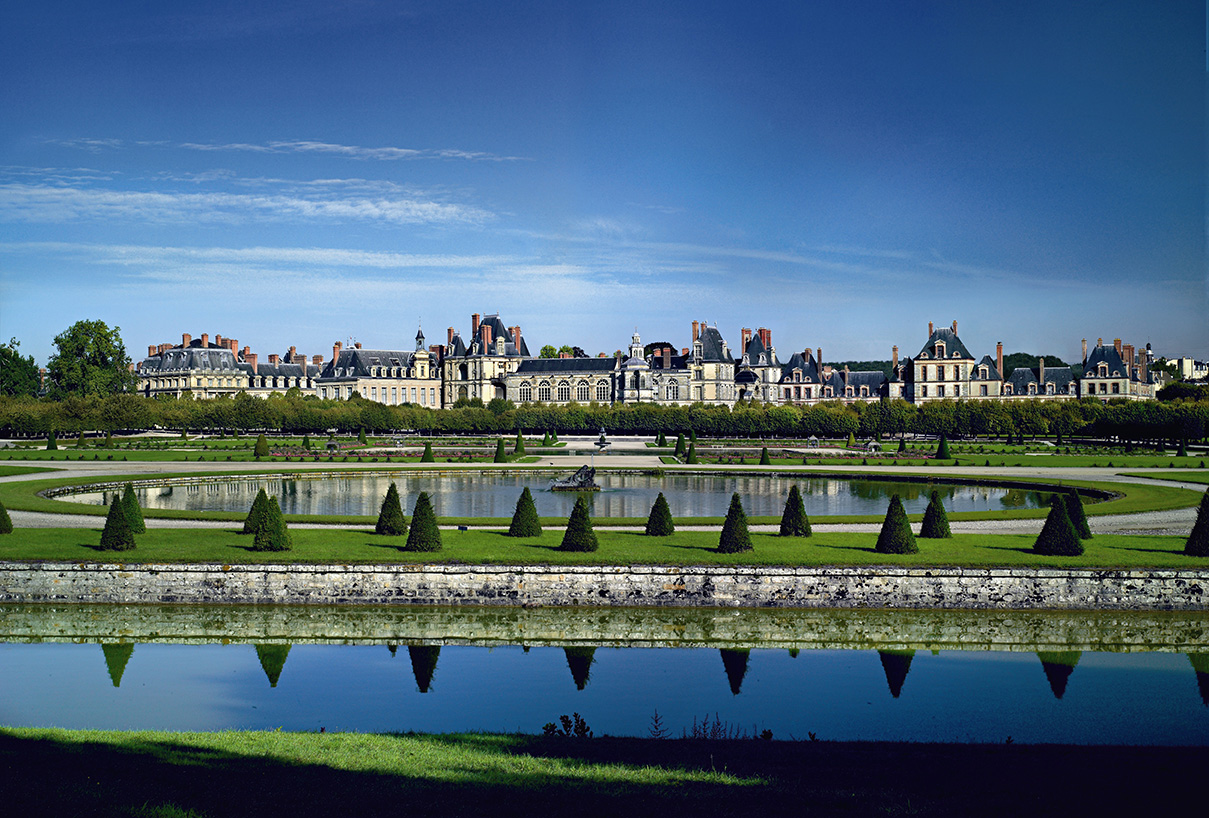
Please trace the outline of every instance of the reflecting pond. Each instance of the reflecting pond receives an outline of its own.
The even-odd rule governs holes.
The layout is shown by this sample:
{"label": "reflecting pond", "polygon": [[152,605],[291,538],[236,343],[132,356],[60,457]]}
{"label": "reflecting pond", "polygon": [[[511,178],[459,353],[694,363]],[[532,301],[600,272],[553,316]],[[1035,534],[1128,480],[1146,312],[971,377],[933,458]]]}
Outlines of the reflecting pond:
{"label": "reflecting pond", "polygon": [[673,736],[708,721],[750,734],[768,729],[778,738],[866,739],[948,741],[1209,744],[1209,615],[967,612],[512,609],[0,606],[0,723],[8,725],[195,730],[234,728],[383,731],[538,731],[562,714],[581,713],[597,734],[647,735],[655,712]]}
{"label": "reflecting pond", "polygon": [[[278,498],[285,514],[376,516],[391,481],[396,483],[408,514],[421,490],[429,492],[439,517],[510,517],[522,488],[530,487],[540,516],[563,517],[569,515],[578,494],[548,491],[551,474],[498,472],[444,474],[412,473],[306,477],[238,477],[164,485],[135,486],[143,508],[246,512],[261,487]],[[998,486],[936,484],[822,477],[755,475],[666,475],[601,472],[596,477],[603,491],[588,494],[594,517],[646,517],[659,491],[664,493],[674,516],[725,516],[733,492],[740,493],[749,516],[780,515],[791,484],[799,485],[808,515],[884,514],[891,494],[899,494],[908,513],[923,513],[931,490],[937,489],[950,512],[1036,508],[1048,505],[1050,493]],[[58,498],[93,504],[108,504],[113,492],[84,492]]]}

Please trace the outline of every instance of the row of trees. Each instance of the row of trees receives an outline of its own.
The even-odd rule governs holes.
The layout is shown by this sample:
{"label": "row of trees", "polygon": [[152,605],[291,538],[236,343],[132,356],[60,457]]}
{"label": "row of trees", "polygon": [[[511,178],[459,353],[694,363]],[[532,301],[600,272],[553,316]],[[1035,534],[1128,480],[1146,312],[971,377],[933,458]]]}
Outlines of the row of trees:
{"label": "row of trees", "polygon": [[473,403],[441,410],[412,405],[390,406],[359,398],[328,402],[295,391],[262,399],[244,393],[204,400],[165,397],[147,398],[128,393],[97,397],[71,397],[58,401],[0,396],[0,435],[36,436],[160,428],[214,433],[270,429],[293,434],[320,433],[330,428],[349,434],[364,429],[377,434],[409,430],[445,434],[502,434],[554,432],[588,434],[604,428],[612,434],[664,434],[692,430],[701,436],[771,438],[865,438],[915,433],[937,436],[1087,436],[1133,442],[1163,440],[1201,441],[1209,432],[1209,400],[1160,402],[1038,401],[940,401],[916,405],[899,400],[847,405],[835,401],[807,407],[742,403],[738,406],[582,405],[513,404],[499,399],[486,406]]}

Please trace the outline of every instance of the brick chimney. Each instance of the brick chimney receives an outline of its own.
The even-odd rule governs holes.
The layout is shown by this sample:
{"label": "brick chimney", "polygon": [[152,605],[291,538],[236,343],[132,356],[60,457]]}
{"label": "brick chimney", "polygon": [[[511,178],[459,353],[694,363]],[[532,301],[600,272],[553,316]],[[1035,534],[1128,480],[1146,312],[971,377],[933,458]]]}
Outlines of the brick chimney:
{"label": "brick chimney", "polygon": [[1038,375],[1039,379],[1039,388],[1043,391],[1045,383],[1045,368],[1044,355],[1039,356],[1039,371]]}
{"label": "brick chimney", "polygon": [[276,354],[271,354],[268,356],[268,360],[271,365],[276,366],[280,363],[280,356]]}
{"label": "brick chimney", "polygon": [[159,354],[162,355],[173,345],[165,343],[160,345],[158,349],[159,349]]}
{"label": "brick chimney", "polygon": [[771,338],[771,329],[761,327],[758,331],[760,338],[766,349],[772,349]]}
{"label": "brick chimney", "polygon": [[493,341],[493,331],[490,324],[482,324],[481,328],[483,339],[484,352],[487,352]]}
{"label": "brick chimney", "polygon": [[933,322],[929,321],[928,328],[928,334],[930,339],[934,332],[934,327]]}
{"label": "brick chimney", "polygon": [[692,341],[695,343],[698,339],[700,326],[698,321],[694,320],[692,323]]}
{"label": "brick chimney", "polygon": [[1122,352],[1122,341],[1119,337],[1114,340],[1114,348],[1119,356]]}
{"label": "brick chimney", "polygon": [[849,368],[846,363],[842,372],[842,377],[845,387],[848,383],[849,377]]}
{"label": "brick chimney", "polygon": [[201,349],[209,349],[209,333],[203,333],[201,337]]}
{"label": "brick chimney", "polygon": [[820,346],[816,351],[817,357],[816,366],[822,366],[823,357],[822,354],[822,348]]}
{"label": "brick chimney", "polygon": [[1103,338],[1101,338],[1103,337],[1097,338],[1097,346],[1103,346]]}
{"label": "brick chimney", "polygon": [[227,348],[227,346],[224,342],[223,337],[219,333],[215,337],[215,344],[221,348]]}
{"label": "brick chimney", "polygon": [[752,330],[749,328],[741,328],[741,350],[745,352],[752,337]]}
{"label": "brick chimney", "polygon": [[558,357],[561,359],[565,359],[570,358],[573,356],[569,353],[565,352],[559,352]]}
{"label": "brick chimney", "polygon": [[250,347],[245,345],[242,351],[241,356],[245,361],[250,353]]}
{"label": "brick chimney", "polygon": [[472,327],[471,336],[472,338],[477,337],[479,331],[480,321],[480,314],[474,313],[472,316]]}
{"label": "brick chimney", "polygon": [[230,350],[234,353],[238,354],[238,341],[235,339],[227,339],[227,343]]}
{"label": "brick chimney", "polygon": [[187,333],[182,333],[182,347],[186,348],[190,346],[192,340],[192,336]]}
{"label": "brick chimney", "polygon": [[257,373],[258,369],[258,354],[252,353],[245,353],[245,360],[251,367],[253,374]]}
{"label": "brick chimney", "polygon": [[451,326],[447,328],[447,346],[451,347],[453,338],[455,332],[455,328]]}
{"label": "brick chimney", "polygon": [[1135,353],[1133,345],[1129,344],[1125,344],[1123,347],[1123,355],[1126,365],[1127,371],[1131,377],[1134,371]]}
{"label": "brick chimney", "polygon": [[337,364],[339,359],[340,353],[342,349],[342,343],[338,341],[334,343],[332,357],[333,365]]}
{"label": "brick chimney", "polygon": [[899,352],[898,346],[894,345],[892,348],[892,370],[897,370],[898,366]]}
{"label": "brick chimney", "polygon": [[998,373],[1000,379],[1005,379],[1006,375],[1003,371],[1003,345],[1001,341],[997,342],[996,353],[996,366]]}
{"label": "brick chimney", "polygon": [[355,349],[361,350],[362,346],[361,342],[355,342],[354,345]]}
{"label": "brick chimney", "polygon": [[682,356],[686,357],[688,356],[690,352],[690,348],[686,347],[684,349],[683,347],[681,352]]}
{"label": "brick chimney", "polygon": [[666,345],[662,350],[663,367],[666,371],[671,369],[671,360],[673,349]]}
{"label": "brick chimney", "polygon": [[312,359],[313,365],[321,369],[324,363],[324,359],[322,355],[314,355]]}
{"label": "brick chimney", "polygon": [[289,346],[289,362],[295,362],[297,358],[297,353],[296,346]]}
{"label": "brick chimney", "polygon": [[957,320],[952,321],[952,331],[954,335],[956,335],[958,326]]}
{"label": "brick chimney", "polygon": [[510,328],[511,333],[514,344],[519,354],[521,346],[521,329],[519,325]]}
{"label": "brick chimney", "polygon": [[157,353],[157,347],[154,345],[149,345],[148,350],[148,357],[154,357]]}
{"label": "brick chimney", "polygon": [[1142,355],[1141,358],[1140,377],[1139,378],[1142,382],[1146,382],[1148,379],[1148,369],[1149,355]]}

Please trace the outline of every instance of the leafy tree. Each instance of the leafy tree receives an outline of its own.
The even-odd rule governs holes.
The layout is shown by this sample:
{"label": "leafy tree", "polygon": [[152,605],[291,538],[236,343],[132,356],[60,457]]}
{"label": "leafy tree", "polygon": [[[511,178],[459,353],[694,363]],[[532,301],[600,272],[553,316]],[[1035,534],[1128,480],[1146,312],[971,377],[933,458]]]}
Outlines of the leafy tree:
{"label": "leafy tree", "polygon": [[752,544],[748,530],[747,520],[739,494],[735,492],[732,497],[726,518],[721,532],[718,549],[720,553],[738,553],[752,550]]}
{"label": "leafy tree", "polygon": [[0,535],[12,533],[14,529],[11,518],[2,502],[0,502]]}
{"label": "leafy tree", "polygon": [[514,454],[525,454],[525,444],[522,432],[518,431],[516,437],[514,448]]}
{"label": "leafy tree", "polygon": [[875,549],[878,553],[889,554],[912,554],[918,552],[918,547],[900,498],[898,494],[894,494],[891,498],[883,525],[879,535]]}
{"label": "leafy tree", "polygon": [[542,346],[539,352],[539,357],[545,359],[552,359],[558,357],[558,349],[552,345],[547,344],[547,345]]}
{"label": "leafy tree", "polygon": [[257,534],[266,524],[269,506],[269,500],[266,490],[262,487],[255,498],[244,523],[242,534]]}
{"label": "leafy tree", "polygon": [[109,510],[101,537],[100,549],[107,551],[121,551],[130,550],[135,547],[134,536],[125,512],[124,504],[119,496],[115,496]]}
{"label": "leafy tree", "polygon": [[524,487],[521,494],[518,498],[507,535],[511,537],[533,537],[540,536],[542,532],[540,522],[531,493],[528,487]]}
{"label": "leafy tree", "polygon": [[85,321],[77,322],[54,338],[56,352],[51,355],[47,365],[47,379],[50,396],[60,398],[71,395],[100,397],[135,390],[138,378],[130,371],[131,361],[125,350],[118,326],[111,329],[102,321]]}
{"label": "leafy tree", "polygon": [[46,450],[56,450],[58,449],[56,437],[55,433],[52,429],[48,435],[46,447]]}
{"label": "leafy tree", "polygon": [[936,454],[935,456],[937,460],[945,460],[952,459],[946,434],[942,433],[940,439]]}
{"label": "leafy tree", "polygon": [[276,552],[287,551],[292,548],[292,541],[287,526],[276,497],[269,497],[269,504],[264,524],[255,533],[252,551],[269,551]]}
{"label": "leafy tree", "polygon": [[771,461],[768,452],[767,447],[762,447],[760,456],[759,465],[771,465]]}
{"label": "leafy tree", "polygon": [[133,533],[137,534],[146,533],[146,526],[138,500],[132,483],[126,482],[122,499],[128,523]]}
{"label": "leafy tree", "polygon": [[0,395],[9,396],[37,396],[40,390],[41,377],[33,356],[23,357],[18,353],[19,341],[14,337],[6,344],[0,344]]}
{"label": "leafy tree", "polygon": [[508,457],[506,453],[505,445],[502,437],[497,440],[497,446],[494,455],[493,463],[504,463],[508,462]]}
{"label": "leafy tree", "polygon": [[945,509],[938,490],[933,490],[930,495],[930,501],[925,512],[920,534],[920,538],[948,538],[952,536]]}
{"label": "leafy tree", "polygon": [[432,449],[431,442],[425,442],[424,448],[420,462],[427,463],[431,463],[435,462],[435,457]]}
{"label": "leafy tree", "polygon": [[433,552],[440,551],[442,547],[441,536],[428,492],[421,491],[417,499],[413,512],[411,526],[407,541],[403,550],[413,552]]}
{"label": "leafy tree", "polygon": [[1209,491],[1205,492],[1199,505],[1196,520],[1186,543],[1184,551],[1185,555],[1205,557],[1209,555]]}
{"label": "leafy tree", "polygon": [[811,537],[812,532],[801,494],[797,484],[793,484],[789,492],[780,523],[779,536]]}
{"label": "leafy tree", "polygon": [[402,511],[399,493],[396,484],[392,481],[384,498],[374,532],[379,535],[394,536],[402,536],[408,533],[408,524]]}
{"label": "leafy tree", "polygon": [[1081,540],[1089,539],[1093,536],[1085,513],[1081,498],[1077,491],[1072,490],[1064,494],[1064,499],[1071,522]]}
{"label": "leafy tree", "polygon": [[663,493],[660,491],[651,509],[645,529],[646,536],[671,536],[674,532],[674,525],[669,506]]}
{"label": "leafy tree", "polygon": [[266,437],[262,432],[257,438],[254,448],[254,454],[257,458],[269,456],[270,452]]}
{"label": "leafy tree", "polygon": [[575,552],[595,552],[598,547],[598,541],[592,528],[587,499],[581,494],[577,499],[569,519],[559,550]]}
{"label": "leafy tree", "polygon": [[1081,555],[1084,550],[1069,516],[1066,504],[1061,495],[1055,494],[1051,502],[1051,508],[1038,539],[1034,542],[1034,552],[1042,555],[1075,556]]}
{"label": "leafy tree", "polygon": [[292,645],[288,644],[256,644],[255,648],[259,662],[272,688],[276,687]]}

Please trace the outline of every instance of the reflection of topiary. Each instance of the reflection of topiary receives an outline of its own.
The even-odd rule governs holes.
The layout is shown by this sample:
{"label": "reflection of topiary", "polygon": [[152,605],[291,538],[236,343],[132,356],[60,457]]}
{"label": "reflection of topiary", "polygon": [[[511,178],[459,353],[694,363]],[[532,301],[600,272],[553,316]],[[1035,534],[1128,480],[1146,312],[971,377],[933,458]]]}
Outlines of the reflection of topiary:
{"label": "reflection of topiary", "polygon": [[107,668],[112,683],[115,688],[119,688],[126,667],[132,655],[134,648],[134,643],[105,643],[101,645]]}
{"label": "reflection of topiary", "polygon": [[1209,653],[1192,653],[1186,654],[1190,661],[1196,674],[1197,682],[1200,695],[1205,706],[1209,706]]}
{"label": "reflection of topiary", "polygon": [[674,525],[669,506],[663,493],[660,491],[651,509],[645,529],[646,536],[669,536],[674,533]]}
{"label": "reflection of topiary", "polygon": [[1184,551],[1186,555],[1205,557],[1209,555],[1209,491],[1205,492],[1199,506],[1196,520],[1186,543]]}
{"label": "reflection of topiary", "polygon": [[259,491],[250,509],[245,521],[242,533],[249,534],[256,534],[265,524],[270,501],[263,486]]}
{"label": "reflection of topiary", "polygon": [[292,541],[285,521],[276,497],[272,496],[269,500],[264,522],[255,533],[252,550],[278,552],[290,550],[292,546]]}
{"label": "reflection of topiary", "polygon": [[789,492],[780,523],[779,536],[809,537],[812,533],[810,524],[804,506],[803,500],[797,484],[793,484]]}
{"label": "reflection of topiary", "polygon": [[1048,681],[1055,698],[1059,699],[1063,697],[1069,678],[1081,657],[1081,651],[1062,651],[1060,652],[1038,652],[1037,655],[1041,662]]}
{"label": "reflection of topiary", "polygon": [[768,452],[767,447],[762,447],[760,456],[759,465],[771,465],[771,461]]}
{"label": "reflection of topiary", "polygon": [[904,683],[907,676],[916,650],[903,650],[901,651],[879,651],[879,656],[892,697],[899,698]]}
{"label": "reflection of topiary", "polygon": [[410,530],[404,551],[423,552],[433,552],[440,551],[442,547],[441,536],[428,492],[421,491],[417,499],[413,512]]}
{"label": "reflection of topiary", "polygon": [[427,463],[435,462],[435,457],[432,449],[431,442],[425,442],[424,448],[420,462]]}
{"label": "reflection of topiary", "polygon": [[2,502],[0,502],[0,534],[7,534],[12,533],[13,529],[11,518]]}
{"label": "reflection of topiary", "polygon": [[750,649],[720,649],[720,654],[723,662],[729,685],[733,695],[738,696],[741,690],[741,686],[747,672],[750,654]]}
{"label": "reflection of topiary", "polygon": [[594,661],[595,647],[565,647],[564,649],[567,663],[578,690],[584,690],[590,678],[590,668]]}
{"label": "reflection of topiary", "polygon": [[262,432],[257,438],[254,448],[254,456],[259,458],[260,457],[269,456],[269,447],[265,436]]}
{"label": "reflection of topiary", "polygon": [[441,648],[439,645],[408,645],[408,652],[418,691],[425,694],[429,691],[438,661]]}
{"label": "reflection of topiary", "polygon": [[395,483],[391,482],[383,501],[375,528],[375,533],[380,535],[395,536],[402,536],[408,533],[408,525],[402,510],[399,494]]}
{"label": "reflection of topiary", "polygon": [[507,462],[507,457],[504,442],[502,438],[497,439],[497,445],[494,456],[494,463],[502,463]]}
{"label": "reflection of topiary", "polygon": [[135,548],[135,540],[126,515],[124,504],[119,496],[115,496],[109,510],[104,528],[101,536],[100,549],[107,551],[123,551]]}
{"label": "reflection of topiary", "polygon": [[936,459],[941,460],[946,460],[951,459],[947,436],[942,432],[936,454]]}
{"label": "reflection of topiary", "polygon": [[124,488],[124,492],[122,498],[128,522],[133,533],[140,534],[146,532],[146,525],[132,483],[127,482]]}
{"label": "reflection of topiary", "polygon": [[511,537],[535,537],[541,535],[542,530],[531,493],[528,487],[524,487],[518,499],[507,535]]}
{"label": "reflection of topiary", "polygon": [[748,530],[746,517],[739,494],[734,492],[720,536],[718,549],[720,553],[738,553],[752,550],[752,544]]}
{"label": "reflection of topiary", "polygon": [[592,528],[587,499],[581,494],[577,499],[569,519],[559,550],[574,552],[595,552],[598,547],[598,541]]}
{"label": "reflection of topiary", "polygon": [[1080,496],[1074,489],[1063,495],[1069,516],[1078,536],[1082,540],[1090,539],[1092,536]]}
{"label": "reflection of topiary", "polygon": [[271,689],[276,687],[291,648],[290,644],[259,644],[255,647],[260,664],[268,679]]}
{"label": "reflection of topiary", "polygon": [[933,489],[930,496],[930,501],[925,512],[919,536],[923,538],[948,538],[952,536],[946,512],[938,491]]}
{"label": "reflection of topiary", "polygon": [[1051,509],[1047,517],[1042,530],[1033,547],[1035,553],[1043,555],[1066,556],[1080,556],[1083,552],[1083,547],[1068,514],[1065,502],[1060,495],[1055,495],[1051,502]]}
{"label": "reflection of topiary", "polygon": [[894,493],[891,498],[883,525],[878,538],[875,550],[879,553],[888,554],[912,554],[918,552],[918,548],[899,495]]}

